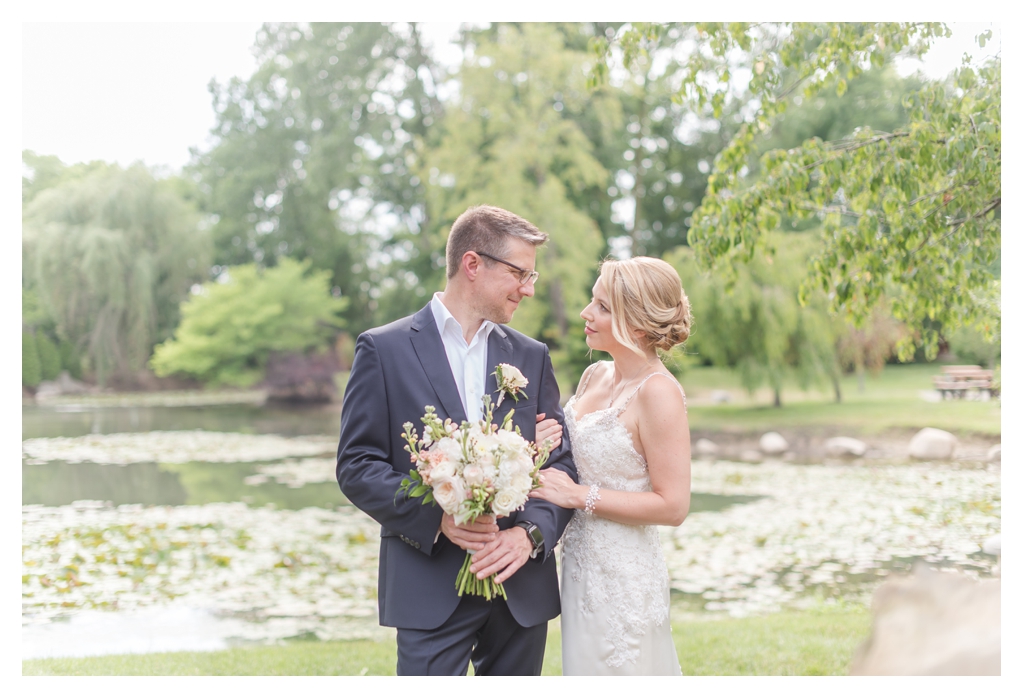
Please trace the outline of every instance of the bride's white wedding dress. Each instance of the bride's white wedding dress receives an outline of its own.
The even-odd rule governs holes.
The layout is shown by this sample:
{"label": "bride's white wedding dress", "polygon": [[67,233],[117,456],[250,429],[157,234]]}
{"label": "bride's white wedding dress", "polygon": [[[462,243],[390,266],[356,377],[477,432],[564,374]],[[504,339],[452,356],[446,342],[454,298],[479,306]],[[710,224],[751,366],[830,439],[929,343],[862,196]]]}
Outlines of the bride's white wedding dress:
{"label": "bride's white wedding dress", "polygon": [[[562,539],[562,650],[564,675],[678,675],[682,674],[672,639],[669,618],[669,578],[656,526],[627,525],[577,510]],[[635,451],[631,436],[619,418],[644,383],[658,373],[645,377],[621,406],[587,413],[577,420],[574,402],[585,390],[589,377],[565,406],[566,422],[580,483],[613,490],[633,492],[652,491],[645,459]]]}

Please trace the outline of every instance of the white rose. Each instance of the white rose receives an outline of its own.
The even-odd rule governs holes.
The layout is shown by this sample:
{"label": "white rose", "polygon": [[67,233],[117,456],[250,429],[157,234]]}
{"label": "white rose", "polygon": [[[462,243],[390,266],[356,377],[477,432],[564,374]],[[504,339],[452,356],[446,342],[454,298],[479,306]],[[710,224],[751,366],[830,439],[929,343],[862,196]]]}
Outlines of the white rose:
{"label": "white rose", "polygon": [[465,498],[465,492],[461,483],[458,479],[453,477],[438,479],[435,471],[433,474],[433,495],[435,500],[442,510],[451,515],[455,515],[458,511]]}
{"label": "white rose", "polygon": [[493,500],[492,509],[495,515],[506,516],[523,504],[524,500],[520,494],[509,489],[502,489],[497,492]]}
{"label": "white rose", "polygon": [[510,489],[518,493],[528,496],[528,492],[532,490],[533,479],[527,474],[521,473],[514,476],[509,484]]}
{"label": "white rose", "polygon": [[456,472],[456,464],[445,455],[441,458],[431,459],[433,465],[430,471],[430,475],[433,480],[441,479],[439,480],[449,479],[455,476]]}
{"label": "white rose", "polygon": [[441,451],[451,463],[456,463],[462,459],[462,450],[460,444],[456,439],[449,437],[444,437],[435,444],[434,449]]}
{"label": "white rose", "polygon": [[462,476],[466,485],[469,486],[473,486],[482,485],[484,481],[484,473],[483,468],[478,465],[475,464],[471,465],[467,465],[462,472]]}

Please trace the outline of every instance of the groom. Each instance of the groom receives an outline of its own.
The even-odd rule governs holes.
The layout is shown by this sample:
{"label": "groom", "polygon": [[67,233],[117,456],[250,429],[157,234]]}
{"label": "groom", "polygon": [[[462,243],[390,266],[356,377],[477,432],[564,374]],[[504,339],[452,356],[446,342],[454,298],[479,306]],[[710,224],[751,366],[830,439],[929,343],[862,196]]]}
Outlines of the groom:
{"label": "groom", "polygon": [[[534,294],[536,249],[549,237],[521,217],[494,206],[476,206],[463,213],[453,224],[446,247],[447,285],[417,314],[360,334],[342,408],[336,479],[348,499],[382,525],[378,585],[380,624],[397,628],[398,675],[466,675],[470,658],[477,675],[540,675],[549,620],[561,613],[553,550],[570,519],[571,512],[539,499],[528,499],[524,509],[497,520],[483,516],[473,524],[458,525],[438,507],[395,495],[412,466],[404,447],[402,423],[411,422],[420,430],[425,405],[434,405],[440,419],[476,421],[481,417],[483,394],[496,398],[495,366],[503,362],[517,367],[529,381],[524,399],[506,399],[493,415],[497,424],[514,408],[513,421],[527,440],[534,440],[538,413],[563,421],[558,389],[546,346],[505,326],[523,298]],[[495,572],[509,599],[456,595],[455,580],[467,550],[476,550],[471,570],[483,578]],[[577,479],[567,433],[551,455],[548,463]]]}

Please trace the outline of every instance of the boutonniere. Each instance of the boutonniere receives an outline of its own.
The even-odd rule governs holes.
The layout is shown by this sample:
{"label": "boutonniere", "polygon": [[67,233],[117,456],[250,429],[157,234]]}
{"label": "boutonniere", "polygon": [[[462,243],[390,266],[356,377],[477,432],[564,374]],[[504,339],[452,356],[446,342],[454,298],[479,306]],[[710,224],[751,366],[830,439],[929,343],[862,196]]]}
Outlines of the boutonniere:
{"label": "boutonniere", "polygon": [[500,406],[506,394],[509,395],[517,402],[520,396],[524,398],[528,397],[523,390],[529,382],[517,367],[506,363],[502,363],[497,365],[493,374],[496,378],[499,393],[496,406]]}

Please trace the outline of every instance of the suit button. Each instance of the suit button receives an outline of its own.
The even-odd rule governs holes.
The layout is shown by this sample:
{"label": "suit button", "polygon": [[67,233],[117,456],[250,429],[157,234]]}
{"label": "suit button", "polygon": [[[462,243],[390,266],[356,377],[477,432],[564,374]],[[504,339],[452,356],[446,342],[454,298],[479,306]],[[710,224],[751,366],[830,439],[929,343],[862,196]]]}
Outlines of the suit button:
{"label": "suit button", "polygon": [[415,542],[414,545],[415,549],[420,549],[420,547],[421,547],[419,542]]}

